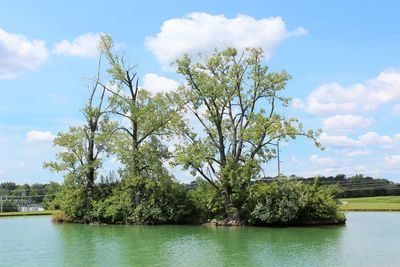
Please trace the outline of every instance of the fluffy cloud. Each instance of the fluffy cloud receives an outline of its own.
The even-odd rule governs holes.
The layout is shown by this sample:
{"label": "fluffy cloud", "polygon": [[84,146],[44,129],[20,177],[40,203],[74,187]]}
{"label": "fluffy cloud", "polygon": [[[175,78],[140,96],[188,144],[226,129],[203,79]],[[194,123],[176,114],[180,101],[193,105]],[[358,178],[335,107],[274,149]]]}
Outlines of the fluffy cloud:
{"label": "fluffy cloud", "polygon": [[303,109],[308,112],[318,114],[343,114],[361,111],[362,112],[373,111],[377,109],[380,105],[392,103],[400,100],[400,70],[396,69],[387,69],[382,72],[375,78],[371,80],[349,86],[344,86],[340,84],[336,83],[325,84],[312,91],[305,102],[304,102],[299,99],[295,99],[293,103],[293,107]]}
{"label": "fluffy cloud", "polygon": [[54,53],[65,55],[83,57],[92,58],[96,58],[99,54],[98,46],[101,35],[101,33],[87,33],[77,37],[71,41],[67,40],[63,40],[55,45],[54,49]]}
{"label": "fluffy cloud", "polygon": [[168,79],[168,78],[151,73],[149,73],[144,76],[144,79],[142,87],[148,90],[153,93],[165,92],[169,92],[176,89],[179,85],[180,84],[176,81],[172,79]]}
{"label": "fluffy cloud", "polygon": [[54,139],[54,135],[51,132],[47,131],[41,131],[33,130],[29,132],[26,134],[27,142],[32,143],[46,143],[50,142]]}
{"label": "fluffy cloud", "polygon": [[345,157],[352,157],[367,156],[372,154],[372,151],[367,149],[363,149],[361,150],[357,150],[345,151],[344,154]]}
{"label": "fluffy cloud", "polygon": [[330,117],[327,118],[323,120],[323,128],[327,129],[346,130],[350,130],[360,128],[366,128],[372,125],[375,121],[375,120],[371,118],[367,118],[357,115],[353,115],[350,114],[346,115],[338,115]]}
{"label": "fluffy cloud", "polygon": [[390,148],[395,146],[396,144],[400,143],[400,134],[398,134],[391,136],[385,135],[381,135],[375,132],[367,132],[367,133],[359,137],[360,141],[363,143],[367,145],[375,145],[380,146],[386,148]]}
{"label": "fluffy cloud", "polygon": [[321,166],[329,166],[333,164],[334,162],[334,160],[332,158],[328,157],[320,157],[316,155],[313,155],[309,157],[310,161],[317,164]]}
{"label": "fluffy cloud", "polygon": [[9,33],[0,28],[0,80],[5,79],[13,79],[26,71],[37,69],[48,57],[48,51],[45,46],[45,42],[41,40],[29,40],[24,36],[17,34]]}
{"label": "fluffy cloud", "polygon": [[375,132],[371,131],[359,136],[357,140],[349,137],[345,135],[331,135],[326,133],[322,133],[319,140],[323,145],[329,145],[335,147],[359,147],[371,145],[378,146],[384,148],[392,148],[399,144],[400,144],[400,133],[396,134],[392,136],[386,135],[381,135]]}
{"label": "fluffy cloud", "polygon": [[146,38],[146,46],[158,59],[162,64],[167,66],[174,60],[180,57],[185,53],[191,53],[196,56],[198,52],[205,54],[211,53],[215,47],[222,48],[229,46],[234,46],[238,48],[255,47],[262,47],[267,58],[271,57],[277,45],[283,40],[291,36],[299,36],[307,33],[305,29],[300,27],[291,32],[287,31],[285,23],[282,18],[278,17],[265,18],[258,20],[250,16],[240,15],[234,18],[230,19],[222,15],[213,15],[206,13],[192,13],[182,18],[176,18],[165,21],[157,35]]}
{"label": "fluffy cloud", "polygon": [[400,155],[388,155],[384,157],[385,162],[389,165],[391,166],[398,167],[400,163]]}
{"label": "fluffy cloud", "polygon": [[355,140],[345,135],[330,135],[326,133],[322,133],[319,140],[322,144],[323,145],[330,145],[336,147],[356,147],[363,146],[363,145],[359,140]]}

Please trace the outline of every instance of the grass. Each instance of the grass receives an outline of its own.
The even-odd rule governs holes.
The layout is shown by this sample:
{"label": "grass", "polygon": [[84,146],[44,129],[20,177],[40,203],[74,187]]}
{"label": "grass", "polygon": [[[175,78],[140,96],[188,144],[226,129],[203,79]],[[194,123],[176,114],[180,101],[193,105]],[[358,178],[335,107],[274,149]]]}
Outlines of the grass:
{"label": "grass", "polygon": [[381,197],[375,197],[353,198],[345,198],[339,200],[343,203],[340,207],[341,211],[400,211],[400,196],[383,196]]}
{"label": "grass", "polygon": [[51,215],[55,212],[51,210],[44,210],[46,211],[42,211],[24,212],[0,212],[0,217],[13,216],[25,216],[42,215]]}

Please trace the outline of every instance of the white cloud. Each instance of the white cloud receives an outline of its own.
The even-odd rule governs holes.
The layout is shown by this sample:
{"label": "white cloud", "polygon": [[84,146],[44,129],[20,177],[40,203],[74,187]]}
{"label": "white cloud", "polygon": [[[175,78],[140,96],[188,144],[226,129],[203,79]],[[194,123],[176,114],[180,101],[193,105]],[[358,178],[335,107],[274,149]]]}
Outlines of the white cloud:
{"label": "white cloud", "polygon": [[144,76],[144,79],[142,87],[147,90],[153,93],[165,92],[169,92],[174,90],[178,88],[179,84],[178,82],[172,79],[169,79],[165,77],[152,73],[149,73]]}
{"label": "white cloud", "polygon": [[94,58],[98,57],[99,53],[98,45],[102,33],[93,33],[89,32],[89,33],[84,34],[77,37],[71,41],[67,40],[63,40],[55,45],[54,49],[54,53],[71,56]]}
{"label": "white cloud", "polygon": [[345,135],[330,135],[326,133],[322,133],[319,140],[322,144],[323,145],[330,145],[336,147],[356,147],[363,146],[363,145],[359,140],[355,140]]}
{"label": "white cloud", "polygon": [[367,149],[363,149],[361,150],[357,150],[345,151],[344,154],[345,157],[352,157],[367,156],[372,154],[372,151]]}
{"label": "white cloud", "polygon": [[46,143],[51,142],[54,138],[55,137],[51,132],[47,131],[41,131],[33,130],[29,132],[26,134],[27,142],[32,143]]}
{"label": "white cloud", "polygon": [[398,167],[400,163],[400,155],[388,155],[384,157],[385,162],[389,165],[394,167]]}
{"label": "white cloud", "polygon": [[25,72],[25,71],[37,69],[48,57],[48,51],[45,46],[45,42],[41,40],[29,40],[24,36],[17,34],[9,33],[0,28],[0,80],[5,79],[13,79]]}
{"label": "white cloud", "polygon": [[303,109],[308,112],[318,114],[344,114],[348,113],[373,111],[377,109],[380,105],[392,103],[400,100],[400,70],[396,69],[388,69],[383,71],[375,78],[371,80],[349,86],[344,86],[337,83],[324,84],[312,91],[305,102],[304,102],[299,99],[295,99],[293,103],[293,107]]}
{"label": "white cloud", "polygon": [[320,157],[316,155],[313,155],[309,157],[310,161],[317,164],[321,166],[329,166],[333,164],[334,162],[334,160],[332,158],[328,157]]}
{"label": "white cloud", "polygon": [[400,142],[400,134],[397,134],[393,136],[383,135],[381,135],[375,132],[368,132],[363,135],[359,137],[360,141],[365,144],[368,145],[375,145],[380,146],[385,148],[389,148],[393,147]]}
{"label": "white cloud", "polygon": [[319,140],[323,145],[329,145],[335,147],[360,147],[364,146],[373,145],[378,146],[384,148],[392,148],[399,144],[400,144],[400,133],[391,136],[387,135],[381,135],[375,132],[371,131],[359,136],[357,140],[349,137],[345,135],[331,135],[326,133],[322,133]]}
{"label": "white cloud", "polygon": [[357,115],[353,115],[349,114],[347,115],[338,115],[330,117],[327,118],[323,120],[323,128],[327,129],[344,130],[350,130],[360,128],[366,128],[372,125],[375,121],[373,118],[367,118]]}
{"label": "white cloud", "polygon": [[[311,171],[303,172],[299,172],[296,174],[301,175],[306,177],[322,175],[327,176],[334,176],[338,174],[340,174],[353,175],[367,172],[367,170],[366,166],[361,164],[347,163],[339,163],[341,164],[336,164],[333,166],[326,167],[320,166],[322,167],[318,169],[314,168],[313,167]],[[372,171],[368,171],[369,174]]]}
{"label": "white cloud", "polygon": [[146,46],[158,59],[164,66],[168,66],[171,62],[180,57],[185,53],[192,53],[194,57],[199,52],[206,54],[210,54],[216,46],[221,49],[231,46],[241,49],[248,47],[262,47],[267,58],[270,58],[278,44],[285,39],[292,36],[301,36],[307,33],[305,29],[300,27],[291,32],[287,31],[285,23],[281,17],[271,17],[258,20],[250,16],[243,15],[239,15],[232,19],[228,18],[223,15],[213,15],[206,13],[190,13],[186,17],[180,18],[175,18],[165,21],[156,36],[151,36],[146,38]]}

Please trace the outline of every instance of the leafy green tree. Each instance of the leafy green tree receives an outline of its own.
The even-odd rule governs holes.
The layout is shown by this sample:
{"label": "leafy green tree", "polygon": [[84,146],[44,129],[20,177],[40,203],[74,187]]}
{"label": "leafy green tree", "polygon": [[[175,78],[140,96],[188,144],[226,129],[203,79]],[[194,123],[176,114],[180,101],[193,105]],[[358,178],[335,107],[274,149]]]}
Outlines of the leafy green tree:
{"label": "leafy green tree", "polygon": [[97,176],[97,170],[101,167],[104,157],[107,157],[111,149],[111,139],[115,126],[107,112],[109,107],[105,107],[106,103],[105,98],[106,89],[101,85],[99,73],[91,89],[89,99],[82,112],[85,118],[85,125],[76,127],[70,127],[68,131],[59,133],[55,139],[54,144],[64,149],[56,155],[57,161],[44,163],[44,167],[56,172],[67,172],[64,183],[69,185],[63,190],[69,188],[77,194],[82,192],[84,201],[79,201],[76,203],[83,203],[85,207],[82,207],[88,212],[90,211],[93,198],[94,187]]}
{"label": "leafy green tree", "polygon": [[170,156],[168,152],[160,140],[171,135],[171,125],[180,122],[179,109],[171,100],[168,94],[164,93],[151,94],[149,91],[139,87],[139,79],[137,75],[135,66],[126,65],[124,57],[117,55],[112,52],[113,44],[111,37],[106,35],[101,38],[101,46],[110,65],[110,67],[108,71],[112,78],[111,82],[105,87],[112,95],[109,99],[111,107],[110,113],[118,116],[127,123],[120,124],[117,130],[119,130],[115,152],[129,175],[136,177],[153,174],[158,171],[162,171],[162,160],[167,160]]}
{"label": "leafy green tree", "polygon": [[16,183],[12,182],[4,182],[0,184],[0,194],[8,194],[8,192],[15,190],[17,187]]}
{"label": "leafy green tree", "polygon": [[248,196],[248,187],[251,179],[257,179],[263,163],[267,162],[276,155],[275,143],[279,140],[294,139],[298,136],[303,136],[313,139],[317,145],[316,138],[319,132],[311,130],[305,130],[296,118],[287,118],[279,112],[289,103],[290,99],[282,95],[281,91],[285,88],[287,82],[291,77],[287,72],[269,72],[268,67],[262,64],[263,56],[263,49],[250,49],[240,52],[233,48],[229,48],[220,52],[216,51],[211,57],[203,59],[201,63],[193,63],[188,55],[176,61],[178,68],[177,72],[185,77],[187,84],[179,89],[178,93],[181,97],[181,104],[197,121],[201,126],[204,132],[200,133],[187,127],[181,129],[181,133],[184,139],[176,148],[176,161],[186,169],[191,169],[194,175],[198,174],[206,180],[219,192],[224,196],[226,219],[240,222],[241,208]]}

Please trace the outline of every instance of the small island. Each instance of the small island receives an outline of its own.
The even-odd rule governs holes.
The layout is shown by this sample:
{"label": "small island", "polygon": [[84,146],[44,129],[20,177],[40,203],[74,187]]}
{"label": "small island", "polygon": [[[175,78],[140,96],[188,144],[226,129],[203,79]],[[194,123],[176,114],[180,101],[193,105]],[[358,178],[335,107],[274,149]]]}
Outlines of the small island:
{"label": "small island", "polygon": [[[263,52],[261,48],[249,48],[242,51],[229,47],[222,51],[217,50],[210,56],[194,60],[187,54],[174,62],[178,74],[184,79],[181,85],[176,91],[153,94],[138,86],[139,78],[134,65],[126,65],[127,60],[113,51],[113,42],[110,36],[103,35],[99,44],[100,56],[98,74],[91,80],[89,97],[82,111],[85,123],[58,134],[54,141],[55,145],[62,148],[55,161],[44,163],[45,167],[53,171],[65,173],[64,185],[54,201],[60,211],[53,215],[53,222],[128,224],[208,224],[229,226],[248,225],[293,225],[344,224],[345,216],[338,209],[338,201],[334,199],[335,187],[320,186],[318,178],[311,184],[280,178],[270,183],[259,183],[265,164],[276,157],[281,143],[301,137],[309,139],[319,148],[324,149],[317,140],[321,130],[305,129],[298,119],[285,116],[284,110],[291,100],[283,92],[287,82],[291,77],[286,71],[272,72],[263,63]],[[197,187],[188,188],[178,182],[168,169],[172,166],[179,166],[197,179]],[[112,156],[120,165],[118,172],[100,175],[103,161]],[[102,58],[107,58],[107,74],[101,72]],[[103,76],[110,78],[103,81]]]}

